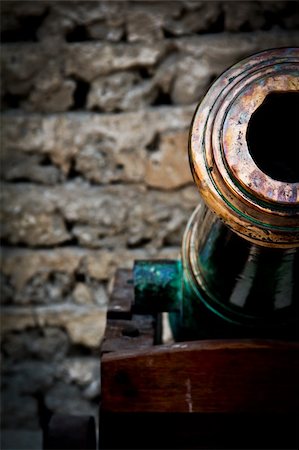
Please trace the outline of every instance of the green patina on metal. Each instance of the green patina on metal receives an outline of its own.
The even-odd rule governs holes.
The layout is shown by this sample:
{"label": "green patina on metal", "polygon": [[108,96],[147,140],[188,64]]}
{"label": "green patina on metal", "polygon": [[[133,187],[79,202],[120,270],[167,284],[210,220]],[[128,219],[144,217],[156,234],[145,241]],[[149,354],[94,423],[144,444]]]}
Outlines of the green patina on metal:
{"label": "green patina on metal", "polygon": [[182,295],[182,279],[181,274],[182,268],[180,260],[168,260],[146,261],[141,260],[135,262],[133,273],[134,273],[134,281],[135,299],[134,308],[139,311],[161,312],[168,311],[179,311],[181,307]]}
{"label": "green patina on metal", "polygon": [[[266,253],[258,251],[254,257],[251,253],[246,277],[242,271],[245,266],[237,264],[240,268],[239,275],[235,274],[233,266],[227,263],[223,265],[221,259],[214,259],[213,255],[209,252],[207,264],[212,278],[215,282],[210,293],[194,282],[189,267],[183,267],[181,260],[158,260],[136,261],[134,268],[134,281],[135,297],[134,310],[139,313],[168,312],[173,335],[177,341],[200,339],[245,337],[263,337],[296,339],[296,298],[298,294],[298,285],[295,273],[298,266],[298,253],[292,250],[277,251],[277,249],[267,249]],[[234,305],[231,301],[232,297],[231,292],[236,292],[236,288],[239,292],[238,299],[246,299],[243,304]],[[218,241],[217,250],[213,244],[210,249],[222,252],[224,240],[223,236]],[[234,236],[229,229],[228,233],[238,240],[239,236]],[[219,296],[217,300],[217,284]]]}

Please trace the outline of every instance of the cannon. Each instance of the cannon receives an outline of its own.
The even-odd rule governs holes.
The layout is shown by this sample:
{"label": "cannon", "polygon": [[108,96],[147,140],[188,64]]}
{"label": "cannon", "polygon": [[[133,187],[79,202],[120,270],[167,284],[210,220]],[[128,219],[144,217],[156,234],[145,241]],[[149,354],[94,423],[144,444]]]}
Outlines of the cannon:
{"label": "cannon", "polygon": [[196,111],[191,125],[189,143],[189,154],[191,169],[202,199],[188,223],[183,240],[181,262],[136,262],[134,270],[135,304],[143,308],[156,302],[158,309],[165,302],[181,312],[172,322],[177,340],[234,337],[296,338],[299,272],[298,248],[299,242],[298,216],[299,144],[298,128],[299,120],[299,84],[297,63],[298,53],[294,48],[264,52],[248,59],[230,69],[215,82]]}
{"label": "cannon", "polygon": [[[106,331],[101,348],[102,391],[100,409],[99,448],[298,448],[297,431],[299,366],[298,362],[299,242],[299,136],[299,48],[284,48],[264,51],[245,59],[222,74],[213,84],[196,110],[190,127],[189,158],[193,176],[200,193],[198,206],[187,224],[182,243],[181,256],[178,260],[152,260],[136,261],[133,270],[120,269],[116,272],[114,287],[108,307]],[[163,342],[163,325],[168,319],[173,339],[168,343]],[[55,437],[56,429],[52,422],[51,434]]]}

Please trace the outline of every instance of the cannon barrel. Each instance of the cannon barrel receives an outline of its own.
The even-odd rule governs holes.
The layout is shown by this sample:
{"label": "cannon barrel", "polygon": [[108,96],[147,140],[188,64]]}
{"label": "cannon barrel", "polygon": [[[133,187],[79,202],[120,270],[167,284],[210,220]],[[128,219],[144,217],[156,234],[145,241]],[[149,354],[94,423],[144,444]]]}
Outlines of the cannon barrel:
{"label": "cannon barrel", "polygon": [[[158,266],[155,261],[136,262],[134,270],[135,298],[136,308],[146,309],[146,303],[157,304],[157,310],[173,311],[170,315],[173,330],[177,340],[222,337],[260,337],[296,339],[296,329],[298,324],[299,222],[299,162],[298,158],[299,142],[299,48],[285,48],[265,51],[245,59],[222,74],[211,87],[195,112],[190,129],[189,146],[189,160],[194,179],[201,196],[201,201],[191,217],[185,231],[182,246],[181,262],[169,262]],[[174,285],[177,289],[174,296]]]}

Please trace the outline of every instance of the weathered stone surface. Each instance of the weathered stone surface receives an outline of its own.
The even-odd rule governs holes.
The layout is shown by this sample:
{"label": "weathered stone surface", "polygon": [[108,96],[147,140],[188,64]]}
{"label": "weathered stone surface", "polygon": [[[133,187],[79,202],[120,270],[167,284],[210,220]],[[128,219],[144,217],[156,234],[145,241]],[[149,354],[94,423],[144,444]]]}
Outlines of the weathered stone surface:
{"label": "weathered stone surface", "polygon": [[21,333],[16,333],[12,332],[2,337],[2,349],[9,358],[15,360],[35,358],[47,361],[52,360],[60,360],[64,358],[69,348],[69,341],[65,332],[58,328],[49,327],[49,328],[28,330]]}
{"label": "weathered stone surface", "polygon": [[43,438],[41,430],[33,430],[35,431],[23,429],[17,428],[19,429],[8,429],[2,430],[1,435],[1,448],[7,450],[28,450],[30,447],[30,450],[41,450],[43,443],[42,445]]}
{"label": "weathered stone surface", "polygon": [[135,10],[128,11],[127,16],[127,26],[128,42],[150,42],[164,38],[162,30],[163,22],[164,17],[159,14],[152,13],[148,11],[144,10],[137,10],[135,7]]}
{"label": "weathered stone surface", "polygon": [[2,255],[1,268],[5,276],[9,278],[12,285],[17,292],[22,292],[30,281],[41,274],[46,274],[50,277],[52,273],[63,273],[70,277],[72,277],[78,271],[81,260],[86,254],[84,250],[76,248],[62,249],[40,250],[3,248]]}
{"label": "weathered stone surface", "polygon": [[[48,41],[55,45],[61,45],[62,42],[64,42],[66,35],[74,29],[75,25],[74,21],[70,14],[63,14],[61,6],[58,1],[54,3],[54,4],[46,16],[41,25],[36,32],[37,37],[39,41],[46,42]],[[62,4],[66,2],[60,2]]]}
{"label": "weathered stone surface", "polygon": [[[91,187],[83,183],[68,183],[62,186],[44,188],[43,186],[20,185],[7,185],[2,188],[3,217],[2,221],[3,225],[2,237],[13,243],[20,242],[32,245],[50,245],[60,242],[68,242],[73,236],[71,228],[66,232],[63,225],[65,222],[73,224],[85,224],[98,229],[98,236],[116,236],[126,240],[142,233],[146,235],[153,247],[161,247],[165,238],[172,227],[174,215],[177,209],[182,211],[184,216],[191,213],[196,204],[190,205],[182,200],[182,192],[165,193],[158,191],[152,191],[150,197],[146,188],[140,185],[129,186],[125,189],[121,186]],[[178,186],[188,181],[187,170],[179,176],[174,173],[168,173],[167,185]],[[155,178],[151,169],[148,174],[150,184],[167,187],[159,178]],[[169,142],[165,141],[165,151],[167,156],[172,144],[170,137]],[[180,239],[185,224],[182,220],[177,234]],[[177,160],[173,156],[172,161],[173,171],[177,164]],[[80,229],[85,235],[89,231]],[[60,216],[53,211],[60,211]],[[162,160],[162,165],[168,163]],[[77,236],[80,230],[76,229]],[[85,236],[86,246],[88,241]]]}
{"label": "weathered stone surface", "polygon": [[161,91],[168,94],[171,92],[172,84],[176,74],[178,61],[180,57],[178,52],[173,51],[163,59],[161,63],[157,68],[154,75],[154,81],[156,85],[160,87]]}
{"label": "weathered stone surface", "polygon": [[280,10],[277,15],[281,17],[281,20],[285,28],[291,30],[297,29],[298,31],[299,25],[299,7],[297,3],[293,2],[288,4],[288,14],[280,14]]}
{"label": "weathered stone surface", "polygon": [[100,398],[101,386],[101,382],[100,378],[95,378],[83,391],[83,397],[89,400],[97,400]]}
{"label": "weathered stone surface", "polygon": [[119,72],[108,76],[100,77],[93,81],[91,89],[88,96],[87,107],[90,109],[98,108],[103,111],[111,112],[116,111],[136,110],[147,106],[153,102],[157,94],[157,90],[154,84],[149,81],[142,81],[141,77],[135,72]]}
{"label": "weathered stone surface", "polygon": [[46,159],[46,157],[40,154],[26,154],[12,149],[8,151],[3,150],[0,155],[0,165],[1,177],[3,180],[12,181],[28,180],[43,184],[50,184],[52,185],[61,181],[61,177],[62,175],[60,171]]}
{"label": "weathered stone surface", "polygon": [[222,2],[225,20],[224,26],[226,31],[233,31],[235,32],[241,30],[248,31],[262,29],[269,29],[272,25],[282,26],[287,29],[290,22],[292,22],[292,28],[298,28],[299,22],[299,14],[298,4],[296,5],[291,2],[274,1],[260,2],[239,1],[233,3],[229,2]]}
{"label": "weathered stone surface", "polygon": [[97,280],[92,280],[90,283],[90,288],[93,294],[93,299],[95,304],[100,307],[105,308],[107,307],[108,302],[108,298],[107,291],[103,284],[96,281]]}
{"label": "weathered stone surface", "polygon": [[4,1],[1,10],[4,17],[10,15],[16,18],[26,16],[41,16],[45,11],[47,7],[48,3],[47,1],[42,2],[30,1],[23,2],[19,1],[12,0],[14,1]]}
{"label": "weathered stone surface", "polygon": [[1,58],[1,62],[6,93],[8,94],[20,96],[20,106],[27,110],[47,112],[58,112],[68,110],[73,104],[73,96],[76,85],[73,80],[67,79],[63,76],[63,59],[61,58],[63,54],[63,48],[61,54],[53,54],[53,48],[49,45],[42,45],[31,43],[23,46],[13,44],[9,44],[4,47]]}
{"label": "weathered stone surface", "polygon": [[31,359],[16,362],[10,359],[2,366],[2,387],[6,389],[11,390],[20,395],[34,395],[47,390],[52,387],[57,379],[64,383],[78,385],[84,392],[89,389],[94,390],[94,383],[96,380],[98,387],[100,384],[100,361],[98,357],[82,356],[78,357],[66,357],[61,360],[47,361],[40,361],[35,359]]}
{"label": "weathered stone surface", "polygon": [[104,233],[102,229],[96,226],[91,225],[75,225],[72,230],[72,234],[76,239],[79,245],[83,247],[94,248],[111,248],[122,247],[122,248],[126,246],[126,236],[114,234],[112,229]]}
{"label": "weathered stone surface", "polygon": [[56,271],[51,271],[43,272],[41,271],[29,280],[31,281],[20,291],[15,292],[14,303],[19,304],[51,304],[63,302],[69,294],[74,282],[73,276],[67,273]]}
{"label": "weathered stone surface", "polygon": [[8,277],[2,272],[0,272],[1,295],[1,296],[0,300],[1,304],[8,304],[13,302],[14,300],[14,294],[15,294],[13,286],[11,284],[9,277]]}
{"label": "weathered stone surface", "polygon": [[108,76],[103,76],[96,79],[92,84],[91,91],[89,92],[87,106],[90,108],[98,107],[106,111],[111,112],[118,108],[118,106],[123,100],[125,96],[133,86],[141,81],[141,77],[135,72],[119,72]]}
{"label": "weathered stone surface", "polygon": [[183,15],[176,18],[167,17],[164,26],[165,30],[175,36],[178,36],[190,34],[207,31],[217,22],[221,13],[221,2],[214,1],[212,2],[206,2],[200,1],[198,2],[188,2],[184,5],[187,10]]}
{"label": "weathered stone surface", "polygon": [[11,358],[2,366],[2,388],[11,392],[16,396],[32,395],[36,397],[42,393],[51,389],[58,380],[67,385],[74,385],[82,390],[81,396],[91,399],[95,398],[99,395],[100,381],[100,361],[98,357],[79,357],[66,357],[62,360],[50,361],[41,361],[34,359],[14,362]]}
{"label": "weathered stone surface", "polygon": [[22,428],[30,430],[35,430],[39,428],[38,411],[38,407],[37,400],[31,396],[27,395],[21,395],[13,390],[5,390],[1,394],[1,405],[2,415],[1,413],[2,424],[1,422],[2,429],[9,428],[7,429],[16,428]]}
{"label": "weathered stone surface", "polygon": [[[73,104],[76,85],[71,77],[89,82],[101,76],[110,75],[111,73],[141,67],[153,67],[162,57],[165,51],[165,44],[158,45],[150,44],[141,47],[134,44],[129,45],[119,44],[115,45],[97,42],[92,44],[86,43],[76,43],[60,46],[59,53],[53,54],[53,48],[48,44],[30,43],[21,45],[15,44],[8,44],[4,46],[1,56],[1,62],[3,77],[3,94],[19,96],[18,100],[23,108],[34,111],[58,112],[70,109]],[[134,87],[136,75],[132,74],[133,79],[125,82],[134,88],[134,92],[124,92],[114,99],[114,105],[119,97],[121,105],[117,105],[117,109],[132,109],[127,104],[132,105],[132,100],[142,104],[147,104],[155,100],[155,87],[146,80]],[[108,83],[108,89],[119,85],[118,77],[103,79],[98,80],[92,92],[90,103],[92,107],[99,103],[99,93],[104,91],[104,85]],[[104,106],[108,112],[112,110],[108,103],[112,100],[105,99]]]}
{"label": "weathered stone surface", "polygon": [[153,152],[147,164],[145,176],[145,180],[148,185],[158,188],[169,189],[177,188],[192,182],[192,178],[189,165],[187,149],[188,147],[188,131],[184,132],[174,132],[166,133],[161,135],[161,142],[159,146],[159,150]]}
{"label": "weathered stone surface", "polygon": [[60,327],[66,330],[73,344],[80,344],[87,347],[94,348],[99,346],[104,331],[105,321],[105,311],[97,307],[76,306],[68,304],[54,306],[36,307],[35,309],[6,307],[2,309],[1,326],[3,334],[16,330],[20,331],[28,328],[41,327]]}
{"label": "weathered stone surface", "polygon": [[197,59],[189,56],[185,56],[179,61],[176,68],[176,74],[171,93],[172,101],[176,104],[188,104],[200,101],[206,92],[213,76],[212,72],[211,65],[203,59]]}
{"label": "weathered stone surface", "polygon": [[81,113],[76,114],[44,116],[38,115],[6,114],[2,116],[2,126],[3,130],[2,145],[5,152],[23,152],[27,154],[37,153],[47,157],[67,175],[75,158],[75,170],[80,171],[90,180],[105,183],[113,181],[135,181],[143,180],[143,172],[146,153],[144,151],[157,134],[165,131],[180,130],[189,128],[195,105],[186,107],[180,108],[162,107],[146,111],[132,112],[121,115],[117,114],[110,115],[88,114]]}
{"label": "weathered stone surface", "polygon": [[[122,43],[112,44],[105,42],[90,43],[86,42],[59,44],[59,52],[53,53],[53,48],[49,42],[44,43],[8,44],[4,46],[2,56],[4,93],[19,96],[20,107],[30,110],[56,112],[70,109],[73,105],[76,83],[72,78],[93,82],[86,107],[107,111],[136,109],[155,102],[157,94],[156,86],[162,83],[164,93],[166,84],[171,91],[171,98],[176,103],[189,104],[199,100],[208,87],[211,80],[229,66],[252,53],[268,48],[297,45],[298,39],[298,31],[259,31],[254,33],[231,34],[227,33],[195,36],[191,38],[184,38],[158,41],[151,43],[144,43],[141,47],[138,43],[126,44]],[[248,15],[246,11],[253,8],[249,3],[243,2],[238,14],[226,15],[236,21],[246,19]],[[150,70],[147,75],[147,79],[138,82],[139,76],[136,72],[136,68]],[[200,20],[196,20],[196,14],[202,14],[199,10],[188,12],[194,24],[200,24]],[[177,61],[168,60],[174,67],[168,68],[166,62],[174,51],[178,53]],[[156,67],[160,62],[163,69],[159,68],[155,76]],[[206,3],[203,7],[210,11],[211,6]],[[228,1],[224,8],[232,8]],[[264,20],[262,15],[258,14],[258,20]],[[214,8],[220,6],[215,3]],[[130,70],[134,72],[124,72]]]}
{"label": "weathered stone surface", "polygon": [[82,282],[76,283],[75,287],[71,295],[71,297],[75,303],[83,305],[90,305],[94,304],[100,307],[104,308],[107,306],[108,300],[107,293],[105,288],[102,284],[95,280],[91,280],[87,274],[87,282],[85,283]]}
{"label": "weathered stone surface", "polygon": [[5,90],[11,94],[20,95],[28,94],[34,83],[34,78],[46,64],[47,56],[43,51],[43,47],[38,44],[27,43],[25,44],[7,44],[2,48],[1,55],[2,80],[5,82]]}
{"label": "weathered stone surface", "polygon": [[6,364],[3,368],[3,373],[2,386],[11,390],[20,395],[32,395],[43,392],[49,388],[54,384],[55,370],[55,366],[47,363],[35,360],[29,360],[27,361],[17,362],[13,364]]}
{"label": "weathered stone surface", "polygon": [[76,304],[93,304],[93,294],[89,287],[84,283],[80,282],[76,283],[75,287],[72,293],[73,298]]}
{"label": "weathered stone surface", "polygon": [[[127,24],[129,41],[144,41],[162,39],[162,30],[171,36],[189,35],[195,33],[230,30],[237,31],[246,31],[275,26],[290,27],[294,28],[298,23],[298,11],[295,2],[277,1],[258,2],[244,1],[238,2],[233,6],[230,1],[215,2],[189,1],[129,2],[125,1],[115,2],[104,1],[98,2],[55,2],[47,0],[39,4],[33,1],[20,2],[16,1],[4,1],[2,9],[4,38],[17,40],[18,36],[26,36],[28,40],[67,40],[99,39],[117,41],[124,35],[124,29]],[[32,28],[29,33],[25,30],[29,23]]]}
{"label": "weathered stone surface", "polygon": [[25,102],[24,109],[31,111],[54,112],[60,112],[68,110],[73,104],[73,97],[74,91],[76,86],[74,81],[70,80],[62,80],[57,80],[57,84],[52,87],[43,87],[37,84],[35,86],[35,90],[29,95],[28,102]]}
{"label": "weathered stone surface", "polygon": [[63,381],[67,383],[74,383],[85,388],[89,386],[94,380],[100,381],[100,362],[99,358],[85,357],[74,357],[65,359],[58,367],[56,375]]}
{"label": "weathered stone surface", "polygon": [[254,33],[245,33],[241,35],[228,34],[224,33],[220,35],[207,35],[199,37],[189,38],[184,38],[176,41],[179,52],[186,54],[174,62],[176,68],[173,72],[169,72],[164,75],[166,69],[162,67],[160,74],[160,79],[174,75],[171,83],[168,79],[168,84],[172,86],[171,91],[171,97],[174,103],[181,104],[188,104],[194,102],[199,102],[207,90],[212,80],[226,69],[243,58],[259,51],[270,48],[296,45],[299,39],[299,33],[295,32],[291,33],[277,32],[258,32]]}
{"label": "weathered stone surface", "polygon": [[299,32],[295,31],[284,32],[276,29],[276,31],[259,31],[252,33],[244,33],[240,34],[228,33],[220,33],[212,35],[206,35],[195,37],[187,37],[176,40],[176,46],[179,52],[184,52],[186,56],[190,55],[199,61],[209,64],[211,68],[211,75],[215,76],[222,73],[226,69],[233,64],[238,62],[242,59],[256,52],[271,48],[279,47],[296,46],[299,38]]}
{"label": "weathered stone surface", "polygon": [[238,1],[230,5],[229,2],[225,2],[223,5],[225,16],[225,29],[229,31],[238,31],[242,27],[246,26],[247,31],[251,29],[261,29],[265,25],[266,21],[266,15],[261,14],[262,10],[261,3],[255,2],[253,5],[248,2]]}
{"label": "weathered stone surface", "polygon": [[105,22],[101,20],[94,22],[87,27],[87,31],[89,36],[93,39],[98,40],[105,40],[113,42],[117,42],[121,40],[124,35],[125,29],[124,18],[120,16],[118,18],[117,16],[109,19]]}
{"label": "weathered stone surface", "polygon": [[37,429],[39,425],[37,398],[42,399],[48,409],[52,412],[62,412],[72,414],[79,412],[83,414],[97,414],[97,410],[100,390],[100,362],[98,357],[72,357],[61,360],[47,361],[42,362],[35,359],[28,359],[24,361],[14,361],[11,357],[2,366],[2,392],[1,397],[2,427],[10,428],[18,425],[28,429]]}
{"label": "weathered stone surface", "polygon": [[134,44],[129,45],[121,44],[111,44],[96,42],[98,43],[79,43],[69,44],[66,48],[65,75],[70,76],[76,76],[87,81],[91,81],[100,76],[109,74],[117,71],[124,70],[133,69],[137,67],[152,67],[162,58],[166,50],[166,46],[164,42],[157,44],[145,44],[141,46]]}
{"label": "weathered stone surface", "polygon": [[[154,141],[156,133],[169,133],[171,129],[186,128],[189,123],[193,108],[172,110],[165,108],[145,113],[142,118],[136,113],[129,113],[120,120],[117,114],[102,118],[95,115],[71,116],[64,118],[53,116],[48,119],[30,115],[26,121],[23,117],[4,116],[5,134],[3,141],[6,153],[15,147],[19,153],[27,154],[33,147],[38,154],[49,154],[54,161],[59,162],[63,171],[70,166],[74,154],[77,154],[77,171],[81,171],[88,178],[94,181],[126,180],[135,182],[144,180],[146,161],[151,158],[151,154],[145,150]],[[25,242],[35,245],[49,245],[60,242],[66,242],[75,237],[82,243],[89,246],[101,246],[101,240],[116,235],[121,239],[126,210],[130,209],[130,226],[127,233],[132,237],[136,229],[136,219],[141,219],[137,204],[144,202],[143,197],[148,195],[142,187],[123,189],[115,186],[108,189],[89,187],[78,182],[47,190],[28,184],[24,186],[20,184],[14,187],[7,185],[2,188],[3,202],[3,211],[5,215],[3,237],[14,242]],[[111,171],[105,165],[105,160],[96,165],[94,159],[105,154],[109,158],[116,158],[110,162]],[[185,184],[184,172],[180,172],[181,178],[176,184]],[[147,238],[156,232],[147,230]],[[133,148],[138,148],[140,152],[134,153]],[[72,233],[69,224],[75,225]],[[29,130],[24,136],[23,129]],[[64,220],[68,223],[67,229]]]}
{"label": "weathered stone surface", "polygon": [[61,382],[57,382],[46,394],[45,399],[46,406],[53,412],[58,412],[64,414],[72,414],[80,412],[80,414],[85,415],[91,415],[95,416],[97,412],[98,405],[93,405],[87,400],[83,398],[80,389],[76,386]]}
{"label": "weathered stone surface", "polygon": [[8,211],[2,219],[1,218],[2,224],[1,235],[4,240],[7,240],[14,244],[19,243],[26,243],[34,247],[41,245],[50,246],[64,242],[70,239],[70,235],[68,234],[62,219],[59,215],[55,214],[50,216],[42,213],[32,214],[24,211],[22,214],[10,214]]}

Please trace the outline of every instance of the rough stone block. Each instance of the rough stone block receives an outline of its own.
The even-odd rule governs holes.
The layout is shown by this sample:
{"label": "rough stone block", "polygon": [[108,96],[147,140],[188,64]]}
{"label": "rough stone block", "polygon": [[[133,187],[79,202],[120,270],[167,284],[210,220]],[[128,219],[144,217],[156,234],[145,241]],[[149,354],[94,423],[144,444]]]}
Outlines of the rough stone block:
{"label": "rough stone block", "polygon": [[164,38],[162,30],[163,22],[164,17],[158,14],[152,13],[150,11],[142,10],[137,10],[135,7],[135,10],[129,10],[127,14],[127,26],[128,42],[150,42]]}
{"label": "rough stone block", "polygon": [[35,430],[39,429],[38,411],[38,407],[37,400],[31,396],[27,395],[21,395],[17,393],[13,390],[4,390],[1,395],[1,409],[3,413],[1,416],[2,421],[1,426],[2,429],[21,428],[29,430]]}
{"label": "rough stone block", "polygon": [[184,56],[177,62],[176,73],[171,92],[171,97],[174,104],[191,104],[196,102],[198,103],[203,97],[214,76],[213,73],[213,66],[203,59],[190,57],[191,56]]}
{"label": "rough stone block", "polygon": [[[188,104],[199,101],[213,78],[219,75],[224,69],[251,54],[268,48],[298,45],[298,31],[271,30],[254,32],[202,34],[189,37],[157,40],[152,42],[138,43],[81,42],[57,43],[58,49],[52,47],[51,42],[18,44],[10,43],[4,45],[1,57],[3,70],[3,91],[4,99],[13,95],[18,106],[28,110],[55,112],[68,110],[76,106],[76,96],[81,95],[80,106],[84,108],[97,108],[101,111],[116,111],[136,109],[155,103],[158,95],[157,87],[170,94],[173,103]],[[237,14],[228,14],[227,17],[233,17],[232,24],[228,28],[239,27],[233,22],[248,20],[248,9],[253,13],[251,20],[255,22],[254,7],[247,2],[243,2]],[[195,18],[203,13],[199,10],[186,12],[185,20],[188,28],[190,20],[195,28],[202,22]],[[133,15],[150,15],[156,22],[163,19],[157,15],[134,9]],[[254,5],[258,9],[256,22],[264,20],[260,10],[260,5]],[[179,34],[188,35],[184,30],[183,22],[179,20]],[[212,11],[210,3],[201,6],[207,11]],[[213,8],[219,8],[219,4],[213,1]],[[228,1],[223,8],[232,8]],[[134,21],[135,26],[141,26],[141,22]],[[84,83],[84,92],[78,93]],[[207,18],[202,23],[208,23]]]}
{"label": "rough stone block", "polygon": [[[146,188],[139,185],[128,186],[125,190],[122,186],[92,187],[79,183],[68,183],[65,185],[48,188],[20,184],[3,186],[3,224],[2,237],[9,242],[15,243],[20,242],[34,246],[39,245],[49,246],[61,242],[67,242],[81,233],[86,246],[92,247],[97,245],[97,241],[92,241],[93,234],[87,239],[88,230],[87,226],[91,228],[91,232],[96,229],[99,237],[116,237],[114,248],[118,248],[117,237],[126,241],[136,235],[145,235],[152,247],[161,247],[164,239],[169,232],[176,209],[181,210],[183,214],[178,231],[178,240],[181,236],[187,219],[198,202],[191,205],[182,200],[183,191],[165,193],[158,191],[151,191],[150,197]],[[183,173],[179,176],[174,173],[169,174],[164,184],[159,178],[154,177],[153,172],[149,171],[149,182],[160,187],[175,186],[187,183],[189,175]],[[76,224],[85,224],[85,228],[76,228],[76,235],[72,231],[72,227]],[[175,169],[176,159],[172,158],[172,165]],[[67,233],[65,223],[69,224]],[[60,216],[53,211],[60,211]]]}
{"label": "rough stone block", "polygon": [[57,214],[49,215],[41,213],[33,214],[24,211],[20,214],[10,214],[8,210],[2,220],[1,218],[2,224],[1,235],[4,240],[7,240],[14,244],[19,243],[26,243],[33,247],[42,245],[47,246],[51,246],[62,243],[69,240],[70,236],[67,231],[64,223],[61,217]]}
{"label": "rough stone block", "polygon": [[11,181],[29,180],[37,183],[53,185],[61,181],[61,173],[46,157],[41,154],[25,154],[21,152],[11,149],[7,151],[3,150],[0,155],[0,168],[2,180]]}
{"label": "rough stone block", "polygon": [[3,372],[2,386],[15,394],[21,396],[32,396],[32,399],[44,391],[50,388],[55,383],[55,366],[44,361],[32,360],[28,360],[24,361],[20,361],[13,364],[9,362],[8,364],[4,365]]}
{"label": "rough stone block", "polygon": [[68,384],[62,382],[58,382],[47,392],[45,397],[45,401],[47,408],[53,412],[58,412],[62,414],[75,414],[79,412],[83,415],[91,415],[96,416],[98,413],[98,408],[97,404],[93,405],[86,399],[82,397],[81,392],[77,386]]}
{"label": "rough stone block", "polygon": [[42,430],[35,430],[35,431],[17,428],[18,429],[8,429],[2,430],[1,435],[1,448],[7,450],[40,450],[42,447]]}
{"label": "rough stone block", "polygon": [[187,149],[188,147],[188,131],[182,132],[173,132],[165,133],[160,136],[160,142],[158,146],[152,153],[150,159],[147,160],[145,175],[145,181],[150,186],[163,189],[174,189],[183,186],[192,182],[192,177],[189,165]]}
{"label": "rough stone block", "polygon": [[65,74],[68,76],[76,76],[86,81],[91,81],[100,76],[109,74],[117,71],[133,69],[137,67],[152,67],[160,61],[166,50],[166,43],[162,42],[153,44],[144,44],[141,46],[137,44],[126,45],[121,43],[117,44],[99,43],[90,43],[78,43],[70,44],[66,47]]}
{"label": "rough stone block", "polygon": [[91,89],[88,95],[87,105],[88,109],[98,109],[101,111],[111,112],[116,111],[137,110],[147,106],[153,102],[157,94],[157,90],[152,82],[143,80],[137,72],[118,72],[107,76],[103,76],[98,78],[92,82]]}
{"label": "rough stone block", "polygon": [[66,115],[58,115],[44,116],[40,115],[6,114],[2,116],[3,131],[2,144],[5,154],[25,153],[30,158],[32,153],[46,156],[55,169],[59,168],[64,175],[68,174],[72,166],[75,165],[75,170],[90,180],[101,183],[107,183],[115,181],[134,182],[143,180],[147,146],[151,145],[157,133],[161,133],[176,130],[183,130],[189,128],[195,105],[184,107],[162,107],[145,111],[140,111],[123,114],[97,114],[73,113]]}
{"label": "rough stone block", "polygon": [[16,333],[13,331],[3,336],[2,341],[2,349],[7,357],[11,360],[18,360],[34,358],[47,361],[49,363],[50,360],[56,360],[61,361],[66,355],[69,348],[69,341],[65,332],[58,328],[52,327],[48,327],[43,329],[35,329],[24,331],[21,333]]}
{"label": "rough stone block", "polygon": [[96,381],[100,382],[100,358],[84,357],[73,357],[71,358],[67,358],[57,367],[57,371],[56,375],[63,381],[67,383],[74,383],[84,388],[89,387],[92,382]]}
{"label": "rough stone block", "polygon": [[299,37],[299,32],[294,30],[286,32],[281,30],[273,31],[257,31],[253,33],[248,32],[240,33],[217,33],[217,34],[183,38],[176,40],[176,46],[178,50],[186,55],[190,55],[199,61],[203,61],[211,67],[211,72],[214,76],[219,75],[230,66],[238,62],[242,59],[252,54],[269,48],[295,46],[297,45]]}
{"label": "rough stone block", "polygon": [[71,343],[78,344],[91,348],[98,348],[103,335],[105,324],[105,310],[96,307],[76,306],[68,304],[46,307],[36,307],[35,309],[6,307],[2,309],[1,326],[3,334],[16,330],[21,331],[29,328],[54,327],[58,327],[66,330],[69,336]]}
{"label": "rough stone block", "polygon": [[190,2],[184,2],[185,13],[176,18],[166,17],[165,20],[164,27],[167,32],[174,36],[179,36],[208,31],[212,28],[217,25],[222,12],[222,2],[215,1],[211,2]]}
{"label": "rough stone block", "polygon": [[124,20],[121,16],[119,17],[116,16],[110,19],[108,17],[107,21],[102,20],[96,21],[87,26],[87,32],[90,37],[95,40],[104,40],[114,42],[118,42],[123,38],[125,31],[125,25]]}

